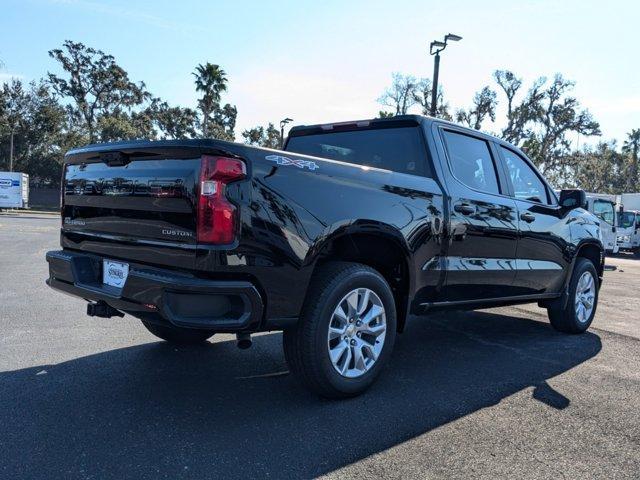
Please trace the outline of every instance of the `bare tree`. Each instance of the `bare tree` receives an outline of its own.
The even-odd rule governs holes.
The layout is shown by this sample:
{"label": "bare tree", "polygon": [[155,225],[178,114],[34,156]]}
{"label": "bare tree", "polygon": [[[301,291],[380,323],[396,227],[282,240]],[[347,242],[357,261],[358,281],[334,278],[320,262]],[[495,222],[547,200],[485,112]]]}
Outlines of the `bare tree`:
{"label": "bare tree", "polygon": [[488,117],[493,123],[495,119],[497,100],[497,93],[487,86],[486,86],[474,95],[473,104],[468,110],[460,109],[456,112],[456,121],[476,130],[480,130],[484,121]]}
{"label": "bare tree", "polygon": [[418,102],[416,98],[418,86],[418,82],[415,77],[408,75],[404,75],[396,72],[392,74],[392,83],[391,87],[387,88],[381,97],[379,97],[378,102],[385,106],[395,109],[395,115],[403,115],[408,113],[408,110]]}
{"label": "bare tree", "polygon": [[568,92],[573,88],[574,82],[565,79],[558,73],[547,87],[545,79],[540,81],[542,97],[540,102],[530,106],[535,120],[535,128],[525,141],[523,145],[528,148],[528,153],[546,174],[560,186],[566,179],[568,165],[563,161],[571,146],[566,134],[573,132],[588,136],[597,136],[601,134],[599,125],[587,110],[581,110],[579,102],[575,97],[567,96]]}
{"label": "bare tree", "polygon": [[[429,115],[431,108],[431,95],[433,86],[431,78],[421,78],[418,82],[415,94],[415,101],[421,106],[423,115]],[[449,111],[449,104],[445,101],[442,87],[439,84],[436,99],[436,110],[435,117],[450,121],[453,119]]]}

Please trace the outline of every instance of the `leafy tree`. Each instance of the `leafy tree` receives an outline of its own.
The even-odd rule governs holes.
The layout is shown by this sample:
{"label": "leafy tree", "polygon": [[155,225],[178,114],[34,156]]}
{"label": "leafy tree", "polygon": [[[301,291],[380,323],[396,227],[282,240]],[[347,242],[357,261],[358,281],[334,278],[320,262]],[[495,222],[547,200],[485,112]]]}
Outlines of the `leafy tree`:
{"label": "leafy tree", "polygon": [[565,159],[565,163],[571,165],[571,176],[566,182],[566,186],[578,187],[588,191],[601,193],[618,194],[625,190],[625,159],[623,154],[619,153],[615,142],[600,142],[595,148],[589,147],[584,148],[582,152],[577,152],[570,155]]}
{"label": "leafy tree", "polygon": [[229,104],[221,105],[221,94],[227,90],[227,82],[226,72],[217,65],[208,62],[205,64],[199,64],[193,73],[195,79],[196,91],[201,92],[202,96],[198,101],[198,107],[201,113],[201,131],[203,137],[212,137],[227,140],[233,140],[237,113],[236,107]]}
{"label": "leafy tree", "polygon": [[196,91],[201,92],[203,97],[197,101],[202,114],[202,134],[206,137],[209,132],[209,125],[211,122],[211,117],[219,106],[221,98],[221,93],[227,89],[227,83],[226,72],[217,65],[207,62],[205,65],[199,64],[193,74],[195,77]]}
{"label": "leafy tree", "polygon": [[378,113],[378,117],[376,118],[390,118],[395,116],[395,114],[391,112],[383,111],[385,110],[380,110]]}
{"label": "leafy tree", "polygon": [[122,120],[121,111],[130,112],[133,107],[139,106],[151,97],[143,82],[135,83],[130,80],[126,71],[117,64],[113,56],[80,43],[68,40],[63,43],[63,48],[49,51],[51,57],[59,62],[66,74],[65,78],[48,72],[48,79],[55,92],[63,98],[69,98],[73,103],[69,106],[70,116],[75,117],[86,131],[91,142],[98,141],[98,124],[101,118],[116,115]]}
{"label": "leafy tree", "polygon": [[104,115],[99,118],[97,128],[100,140],[104,142],[129,140],[138,139],[155,139],[155,133],[153,123],[153,118],[149,116],[146,110],[141,112],[134,112],[130,114],[125,111],[119,109],[108,115]]}
{"label": "leafy tree", "polygon": [[14,170],[28,172],[34,182],[42,181],[58,183],[60,176],[60,167],[64,153],[73,145],[86,143],[86,139],[72,132],[67,131],[67,116],[65,110],[58,102],[45,82],[33,82],[26,86],[18,79],[4,85],[0,91],[0,104],[4,105],[4,114],[0,123],[0,158],[9,158],[13,138],[14,162]]}
{"label": "leafy tree", "polygon": [[0,120],[2,125],[3,131],[8,134],[9,140],[8,169],[13,171],[15,148],[15,144],[16,134],[25,127],[28,113],[30,98],[25,90],[21,81],[14,79],[10,82],[4,84],[2,90],[0,98]]}
{"label": "leafy tree", "polygon": [[473,100],[473,105],[468,110],[460,109],[456,112],[456,121],[473,129],[480,130],[483,122],[488,116],[493,123],[495,119],[497,100],[497,93],[485,85],[482,90],[476,93]]}
{"label": "leafy tree", "polygon": [[242,132],[242,136],[245,140],[246,144],[276,149],[280,148],[280,141],[281,143],[280,133],[273,123],[269,123],[266,128],[259,126]]}
{"label": "leafy tree", "polygon": [[150,109],[160,138],[165,139],[181,139],[192,138],[196,136],[197,113],[194,109],[179,107],[170,107],[167,103],[155,98]]}
{"label": "leafy tree", "polygon": [[634,192],[640,190],[639,166],[640,142],[640,129],[633,129],[627,136],[622,148],[623,153],[628,154],[629,166],[625,175],[626,179],[625,187],[627,192]]}
{"label": "leafy tree", "polygon": [[224,140],[233,141],[235,138],[234,132],[237,118],[237,108],[229,104],[225,104],[222,108],[217,108],[214,115],[214,122],[212,130],[212,136],[215,138],[219,138]]}

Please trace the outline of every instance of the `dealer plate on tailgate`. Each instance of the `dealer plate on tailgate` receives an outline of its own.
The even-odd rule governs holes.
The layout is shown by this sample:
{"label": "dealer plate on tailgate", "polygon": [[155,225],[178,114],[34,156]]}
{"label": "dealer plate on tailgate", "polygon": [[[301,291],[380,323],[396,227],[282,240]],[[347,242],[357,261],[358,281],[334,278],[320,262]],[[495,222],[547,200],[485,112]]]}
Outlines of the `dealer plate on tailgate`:
{"label": "dealer plate on tailgate", "polygon": [[129,271],[129,265],[125,263],[110,261],[112,260],[103,260],[103,283],[106,285],[122,288],[126,281]]}

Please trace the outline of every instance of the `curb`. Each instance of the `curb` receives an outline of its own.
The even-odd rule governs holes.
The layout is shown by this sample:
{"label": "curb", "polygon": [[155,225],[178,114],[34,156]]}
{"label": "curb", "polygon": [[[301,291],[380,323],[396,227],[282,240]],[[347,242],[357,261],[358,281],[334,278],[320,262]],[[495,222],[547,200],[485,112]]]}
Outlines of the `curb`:
{"label": "curb", "polygon": [[61,212],[57,211],[34,210],[30,209],[9,209],[0,211],[0,215],[25,215],[36,214],[40,215],[59,216]]}

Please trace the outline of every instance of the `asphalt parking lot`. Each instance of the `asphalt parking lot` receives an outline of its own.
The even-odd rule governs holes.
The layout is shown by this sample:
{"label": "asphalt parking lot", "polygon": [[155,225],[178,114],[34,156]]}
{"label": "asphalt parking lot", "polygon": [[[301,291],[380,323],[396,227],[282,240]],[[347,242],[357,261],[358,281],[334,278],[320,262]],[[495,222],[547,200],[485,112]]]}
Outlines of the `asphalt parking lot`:
{"label": "asphalt parking lot", "polygon": [[281,334],[258,335],[251,350],[238,351],[231,335],[217,335],[204,347],[176,348],[156,340],[135,318],[95,319],[85,316],[85,303],[52,291],[43,283],[47,275],[45,252],[58,246],[59,218],[52,216],[2,214],[0,226],[0,478],[89,478],[338,478],[640,478],[640,259],[622,255],[606,262],[618,269],[607,271],[594,324],[586,335],[568,336],[554,332],[537,305],[415,318],[397,342],[392,362],[378,383],[362,397],[342,402],[324,401],[303,390],[288,373],[281,349]]}

